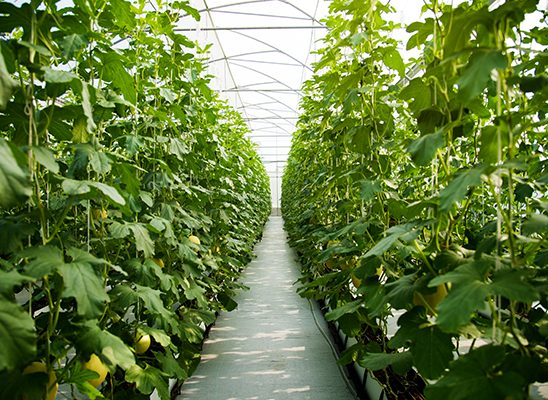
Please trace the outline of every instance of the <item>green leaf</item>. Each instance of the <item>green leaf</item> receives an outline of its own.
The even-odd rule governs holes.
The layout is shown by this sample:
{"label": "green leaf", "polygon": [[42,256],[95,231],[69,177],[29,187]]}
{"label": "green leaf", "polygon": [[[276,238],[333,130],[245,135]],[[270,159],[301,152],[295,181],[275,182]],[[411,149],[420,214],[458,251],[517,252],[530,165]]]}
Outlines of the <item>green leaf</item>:
{"label": "green leaf", "polygon": [[12,79],[8,71],[2,51],[0,51],[0,111],[6,110],[7,105],[13,94],[19,86],[19,84],[16,80]]}
{"label": "green leaf", "polygon": [[342,316],[342,315],[356,312],[358,309],[362,308],[364,304],[362,298],[354,301],[346,303],[344,305],[326,313],[325,317],[327,321],[331,321],[336,320]]}
{"label": "green leaf", "polygon": [[65,179],[62,183],[62,187],[64,191],[68,195],[72,195],[76,196],[85,194],[90,192],[91,189],[88,181],[80,181],[69,179]]}
{"label": "green leaf", "polygon": [[161,291],[137,284],[134,284],[134,289],[125,285],[120,285],[111,290],[110,294],[113,296],[118,296],[118,302],[124,308],[136,303],[140,298],[143,302],[145,307],[151,314],[155,314],[164,317],[168,323],[173,323],[176,319],[175,314],[173,310],[165,307],[160,297],[162,293]]}
{"label": "green leaf", "polygon": [[441,331],[439,327],[429,321],[426,315],[426,309],[422,306],[416,307],[402,315],[397,322],[399,329],[396,334],[388,343],[390,348],[409,347],[413,357],[413,362],[421,374],[428,379],[436,379],[443,374],[445,370],[453,359],[453,352],[454,348],[451,335]]}
{"label": "green leaf", "polygon": [[154,242],[150,238],[148,231],[144,225],[140,223],[129,223],[126,225],[130,228],[134,235],[137,248],[138,251],[143,251],[145,258],[151,258],[154,254]]}
{"label": "green leaf", "polygon": [[393,248],[396,243],[399,239],[406,241],[412,241],[417,238],[420,233],[420,229],[425,226],[430,225],[435,221],[429,220],[424,221],[418,220],[414,220],[401,225],[393,226],[386,231],[386,237],[382,239],[371,249],[363,256],[365,258],[376,255],[377,256],[382,256],[387,251]]}
{"label": "green leaf", "polygon": [[405,65],[400,53],[396,48],[390,48],[383,54],[383,62],[387,67],[397,71],[402,79],[405,77]]}
{"label": "green leaf", "polygon": [[[497,126],[490,125],[483,128],[480,135],[480,149],[479,156],[482,161],[486,163],[495,164],[498,160],[499,156],[498,155],[498,132],[500,128]],[[504,149],[508,144],[508,136],[502,132],[500,136],[501,142],[501,148]]]}
{"label": "green leaf", "polygon": [[463,265],[458,267],[453,271],[435,278],[429,283],[430,288],[446,282],[452,282],[452,286],[447,295],[437,306],[438,317],[436,321],[440,328],[446,332],[458,332],[459,327],[468,323],[476,310],[483,309],[485,299],[490,293],[489,286],[483,280],[483,276],[489,267],[487,263],[481,261],[477,261],[472,263]]}
{"label": "green leaf", "polygon": [[413,304],[413,296],[416,291],[425,287],[426,283],[424,281],[415,280],[416,273],[413,273],[402,277],[397,280],[386,285],[387,292],[390,299],[390,303],[397,309],[404,309]]}
{"label": "green leaf", "polygon": [[162,400],[170,400],[170,395],[166,378],[167,374],[147,364],[144,369],[136,365],[133,366],[126,371],[125,378],[127,382],[134,383],[139,391],[144,394],[150,394],[156,388]]}
{"label": "green leaf", "polygon": [[79,79],[78,75],[71,73],[66,71],[58,70],[48,67],[41,67],[42,71],[44,71],[44,81],[52,83],[65,83],[70,82],[74,79]]}
{"label": "green leaf", "polygon": [[529,275],[530,276],[534,271],[525,269],[523,270],[502,269],[495,272],[492,278],[492,282],[489,288],[492,294],[499,295],[511,300],[515,300],[527,303],[527,302],[539,301],[539,295],[533,286],[524,282],[523,278]]}
{"label": "green leaf", "polygon": [[64,284],[63,298],[72,297],[76,299],[78,314],[84,316],[89,319],[98,318],[103,314],[105,303],[109,301],[103,282],[89,263],[82,261],[59,265],[57,269],[63,278]]}
{"label": "green leaf", "polygon": [[358,153],[363,154],[369,154],[371,147],[371,127],[364,125],[360,125],[351,129],[350,131],[351,135],[353,131],[350,147],[351,148]]}
{"label": "green leaf", "polygon": [[121,239],[126,237],[130,234],[130,230],[128,226],[129,225],[118,223],[120,222],[114,221],[108,228],[109,232],[113,237],[117,239]]}
{"label": "green leaf", "polygon": [[403,351],[405,352],[387,353],[366,353],[358,359],[359,365],[371,371],[385,369],[390,365],[392,365],[394,372],[402,375],[407,373],[411,368],[413,364],[413,354],[409,351]]}
{"label": "green leaf", "polygon": [[545,214],[530,213],[528,219],[524,221],[522,225],[522,229],[524,234],[529,235],[536,233],[538,234],[542,233],[548,229],[548,216],[544,215]]}
{"label": "green leaf", "polygon": [[[89,160],[92,167],[94,171],[100,174],[104,174],[110,171],[112,162],[111,158],[107,154],[103,152],[94,152],[89,155]],[[124,203],[119,204],[125,204],[125,200]]]}
{"label": "green leaf", "polygon": [[382,180],[373,181],[367,180],[362,180],[361,183],[361,196],[360,194],[361,199],[367,202],[374,199],[376,193],[382,192],[381,183],[382,185]]}
{"label": "green leaf", "polygon": [[171,340],[170,336],[165,333],[165,331],[158,329],[153,328],[145,325],[144,325],[139,328],[139,329],[143,331],[144,333],[149,335],[153,337],[155,341],[159,343],[162,347],[166,347],[170,345],[171,344]]}
{"label": "green leaf", "polygon": [[206,309],[208,308],[208,301],[205,295],[206,290],[199,286],[193,278],[189,277],[187,278],[185,277],[180,283],[184,290],[185,297],[190,300],[196,299],[199,307]]}
{"label": "green leaf", "polygon": [[184,161],[184,156],[189,153],[189,150],[186,144],[183,140],[175,138],[171,138],[173,139],[170,139],[170,152],[175,155],[176,155],[179,160]]}
{"label": "green leaf", "polygon": [[471,169],[469,169],[456,175],[452,181],[445,188],[441,190],[439,197],[439,209],[443,212],[449,212],[455,202],[461,201],[466,196],[469,186],[479,186],[482,182],[481,178],[485,165],[479,165]]}
{"label": "green leaf", "polygon": [[122,183],[127,186],[125,188],[128,193],[129,194],[135,197],[138,197],[140,193],[140,188],[141,182],[136,176],[136,167],[128,163],[121,163],[116,165],[116,169],[121,178]]}
{"label": "green leaf", "polygon": [[0,220],[0,254],[5,254],[7,255],[17,250],[21,246],[22,239],[26,238],[34,233],[36,229],[35,226],[25,222],[19,222],[20,218],[13,218],[7,217]]}
{"label": "green leaf", "polygon": [[423,166],[430,163],[436,155],[438,149],[443,147],[445,144],[443,129],[439,129],[436,133],[424,135],[418,139],[413,140],[409,143],[408,150],[413,160],[417,165]]}
{"label": "green leaf", "polygon": [[119,193],[116,189],[116,188],[105,184],[100,182],[88,181],[87,180],[87,184],[92,187],[94,187],[100,190],[105,195],[111,199],[114,202],[121,205],[125,205],[126,204],[125,200]]}
{"label": "green leaf", "polygon": [[20,45],[29,49],[33,50],[42,55],[48,57],[52,56],[51,52],[45,47],[41,45],[37,45],[23,40],[16,42]]}
{"label": "green leaf", "polygon": [[85,143],[89,140],[89,136],[87,128],[87,120],[86,116],[81,115],[75,120],[72,131],[72,141],[77,144]]}
{"label": "green leaf", "polygon": [[548,76],[544,75],[537,75],[539,76],[530,77],[526,76],[521,78],[520,85],[520,90],[524,92],[539,92],[543,90],[548,84]]}
{"label": "green leaf", "polygon": [[18,165],[8,144],[3,138],[0,138],[0,189],[0,207],[6,209],[23,204],[28,200],[32,192],[30,178]]}
{"label": "green leaf", "polygon": [[131,30],[135,28],[137,19],[135,14],[132,10],[132,4],[123,0],[112,0],[110,10],[114,16],[114,23],[119,26],[123,27],[131,31]]}
{"label": "green leaf", "polygon": [[493,22],[492,17],[486,6],[478,10],[471,9],[465,12],[462,8],[456,10],[455,15],[450,26],[450,30],[446,35],[444,46],[444,52],[446,56],[452,55],[461,51],[467,46],[470,40],[472,32],[477,25],[482,24],[486,27],[488,31],[491,31],[490,27]]}
{"label": "green leaf", "polygon": [[437,325],[431,325],[419,329],[410,349],[413,354],[413,358],[414,364],[421,375],[428,379],[436,379],[440,377],[453,359],[453,353],[454,347],[452,341],[452,336],[441,331]]}
{"label": "green leaf", "polygon": [[35,157],[37,162],[47,168],[53,173],[58,174],[59,172],[59,165],[56,160],[53,152],[49,149],[44,147],[36,146],[32,146],[31,148]]}
{"label": "green leaf", "polygon": [[412,23],[407,26],[407,32],[417,32],[407,41],[406,49],[409,50],[415,47],[420,48],[420,46],[424,44],[429,36],[433,35],[434,29],[434,22],[433,18],[426,18],[424,22],[417,21]]}
{"label": "green leaf", "polygon": [[64,258],[62,252],[57,247],[50,245],[46,245],[42,246],[30,247],[18,253],[19,256],[25,258],[36,258],[24,267],[24,273],[29,276],[35,279],[41,279],[45,276],[50,275],[60,266],[64,264]]}
{"label": "green leaf", "polygon": [[153,265],[157,265],[153,261],[146,259],[143,264],[140,259],[130,259],[132,260],[125,261],[124,264],[125,269],[129,274],[132,281],[141,285],[152,287],[156,286],[158,280],[154,272]]}
{"label": "green leaf", "polygon": [[459,87],[459,95],[464,102],[468,102],[484,91],[491,77],[491,70],[496,69],[503,70],[507,68],[508,62],[506,57],[501,50],[475,50],[469,60],[469,63],[462,76],[457,83]]}
{"label": "green leaf", "polygon": [[355,312],[353,313],[349,313],[341,315],[337,320],[340,329],[346,336],[351,337],[355,337],[360,334],[361,330],[362,321],[360,317],[359,312]]}
{"label": "green leaf", "polygon": [[87,46],[89,43],[85,35],[70,34],[72,35],[65,36],[60,44],[62,51],[62,55],[65,60],[68,61],[72,58],[74,53],[80,51],[82,47]]}
{"label": "green leaf", "polygon": [[[408,102],[410,109],[413,113],[417,113],[422,110],[427,109],[431,107],[431,99],[430,88],[425,84],[421,78],[416,78],[411,80],[407,86],[402,89],[399,95],[399,98]],[[408,101],[414,98],[414,101]]]}
{"label": "green leaf", "polygon": [[232,311],[236,309],[237,309],[238,305],[232,298],[223,292],[217,294],[218,301],[222,304],[227,311]]}
{"label": "green leaf", "polygon": [[20,305],[0,298],[0,343],[3,343],[0,347],[0,370],[18,368],[25,366],[35,357],[36,351],[36,335],[34,327],[34,322]]}
{"label": "green leaf", "polygon": [[135,156],[139,149],[144,146],[144,143],[141,137],[134,135],[129,135],[125,137],[126,139],[125,147],[128,152],[131,156]]}
{"label": "green leaf", "polygon": [[499,367],[504,361],[506,350],[503,346],[487,345],[475,349],[460,357],[451,364],[449,370],[442,379],[432,385],[428,385],[425,390],[426,398],[433,400],[460,400],[471,399],[494,400],[511,398],[516,399],[524,398],[523,379],[517,372],[505,372],[499,371]]}
{"label": "green leaf", "polygon": [[112,80],[112,84],[122,92],[124,99],[134,105],[136,105],[136,96],[135,85],[133,79],[129,74],[123,65],[121,56],[114,52],[110,52],[105,55],[103,62],[103,66]]}
{"label": "green leaf", "polygon": [[83,357],[87,359],[93,354],[101,355],[107,358],[112,364],[117,365],[124,369],[128,369],[135,364],[135,358],[133,353],[129,347],[118,337],[109,332],[98,328],[96,320],[89,320],[85,322],[74,324],[75,329],[74,333],[75,337],[74,339],[77,350]]}
{"label": "green leaf", "polygon": [[173,356],[171,350],[167,349],[165,355],[161,353],[156,353],[155,356],[162,366],[162,370],[166,375],[170,376],[175,377],[180,380],[184,380],[188,379],[188,375],[186,371],[180,367],[177,361]]}
{"label": "green leaf", "polygon": [[32,277],[26,276],[21,274],[14,269],[10,270],[12,271],[6,272],[0,269],[0,294],[4,295],[7,298],[13,296],[13,288],[16,286],[20,286],[26,283],[34,282],[36,280]]}

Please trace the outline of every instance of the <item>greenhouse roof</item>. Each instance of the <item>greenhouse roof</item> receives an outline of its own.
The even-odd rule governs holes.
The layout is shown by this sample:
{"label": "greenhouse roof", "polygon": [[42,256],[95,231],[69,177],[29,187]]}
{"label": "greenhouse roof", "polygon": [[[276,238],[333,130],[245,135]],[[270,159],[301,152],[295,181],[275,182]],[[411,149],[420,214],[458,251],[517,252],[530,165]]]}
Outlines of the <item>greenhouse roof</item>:
{"label": "greenhouse roof", "polygon": [[[240,112],[251,130],[250,137],[259,144],[259,152],[272,180],[274,207],[277,200],[281,176],[299,113],[300,88],[303,82],[312,76],[312,64],[318,59],[311,52],[323,47],[322,39],[327,30],[322,21],[327,16],[329,2],[322,0],[233,0],[193,0],[190,4],[199,11],[201,19],[198,23],[189,17],[182,19],[182,28],[190,38],[199,42],[202,47],[211,44],[209,56],[209,73],[214,76],[212,87],[220,91],[221,96]],[[398,22],[410,22],[419,17],[420,9],[417,5],[417,0],[394,0],[390,3],[396,7]]]}

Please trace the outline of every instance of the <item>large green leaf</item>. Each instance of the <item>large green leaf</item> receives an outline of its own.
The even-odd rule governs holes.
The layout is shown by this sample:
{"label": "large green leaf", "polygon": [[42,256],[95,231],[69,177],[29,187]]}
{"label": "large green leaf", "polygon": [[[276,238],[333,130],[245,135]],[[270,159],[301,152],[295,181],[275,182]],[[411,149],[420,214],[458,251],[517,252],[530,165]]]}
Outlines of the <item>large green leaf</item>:
{"label": "large green leaf", "polygon": [[533,286],[525,282],[524,283],[524,278],[533,274],[534,270],[524,269],[520,270],[506,269],[497,270],[493,275],[492,282],[489,287],[491,293],[497,295],[503,296],[508,299],[515,300],[527,303],[527,302],[539,301],[539,295]]}
{"label": "large green leaf", "polygon": [[431,220],[422,221],[420,220],[414,220],[401,225],[393,226],[386,231],[386,236],[382,239],[371,249],[363,256],[365,258],[371,256],[382,256],[387,251],[393,248],[398,240],[401,239],[405,241],[412,241],[418,237],[420,233],[420,229],[425,226],[432,224],[435,221]]}
{"label": "large green leaf", "polygon": [[383,61],[386,66],[392,69],[397,71],[402,79],[405,77],[405,65],[402,56],[396,48],[388,48],[388,50],[384,53],[383,57]]}
{"label": "large green leaf", "polygon": [[8,272],[0,270],[0,294],[5,296],[7,298],[13,296],[13,288],[16,286],[20,286],[26,283],[33,282],[36,280],[31,277],[22,275],[14,269]]}
{"label": "large green leaf", "polygon": [[431,134],[427,134],[417,139],[413,140],[409,143],[408,150],[414,162],[418,165],[423,166],[429,164],[436,155],[438,149],[443,147],[445,144],[443,129],[439,129],[436,133]]}
{"label": "large green leaf", "polygon": [[115,187],[99,182],[91,181],[87,181],[88,185],[94,187],[98,189],[102,192],[114,202],[121,205],[125,205],[126,204],[125,200],[118,191]]}
{"label": "large green leaf", "polygon": [[47,148],[39,146],[32,146],[31,148],[35,157],[37,162],[47,168],[53,173],[58,174],[59,172],[59,165],[56,160],[53,151]]}
{"label": "large green leaf", "polygon": [[19,86],[19,83],[11,77],[6,66],[6,65],[2,51],[0,51],[0,110],[5,110],[10,99]]}
{"label": "large green leaf", "polygon": [[111,80],[113,85],[121,91],[124,97],[124,99],[134,105],[136,104],[136,97],[135,84],[133,79],[129,74],[122,61],[123,59],[117,52],[110,52],[105,55],[103,61],[103,67]]}
{"label": "large green leaf", "polygon": [[415,307],[401,316],[397,322],[399,329],[396,334],[388,343],[391,348],[399,348],[408,345],[413,355],[413,360],[414,364],[422,375],[429,379],[435,379],[442,375],[449,364],[453,359],[453,352],[454,348],[451,335],[441,331],[439,327],[429,321],[426,315],[426,308],[422,307]]}
{"label": "large green leaf", "polygon": [[472,399],[477,400],[520,399],[524,398],[523,386],[523,379],[517,372],[503,372],[499,369],[505,358],[506,350],[503,346],[486,345],[475,349],[467,354],[460,357],[451,364],[449,372],[435,384],[427,386],[425,392],[428,399],[437,400],[467,400]]}
{"label": "large green leaf", "polygon": [[133,232],[136,242],[137,250],[144,252],[145,258],[151,258],[154,254],[154,242],[150,238],[148,231],[144,225],[140,223],[129,223],[125,225]]}
{"label": "large green leaf", "polygon": [[42,246],[30,247],[18,253],[19,256],[25,258],[36,258],[27,264],[24,269],[25,274],[36,279],[41,279],[45,276],[52,274],[59,267],[64,264],[64,257],[61,251],[57,247],[50,245],[46,245]]}
{"label": "large green leaf", "polygon": [[133,366],[126,371],[125,377],[128,382],[135,383],[138,390],[144,394],[150,394],[156,388],[162,400],[170,400],[170,395],[166,378],[167,374],[158,369],[147,364],[144,369],[136,365]]}
{"label": "large green leaf", "polygon": [[93,354],[102,355],[108,359],[113,365],[118,365],[124,369],[128,369],[135,364],[135,356],[129,347],[117,336],[98,327],[96,320],[90,320],[83,323],[79,323],[75,324],[74,339],[77,350],[81,354],[84,359],[88,359]]}
{"label": "large green leaf", "polygon": [[0,137],[0,207],[6,209],[23,204],[27,201],[31,194],[31,184],[29,175],[23,171],[16,161],[10,148],[4,139]]}
{"label": "large green leaf", "polygon": [[[409,104],[410,110],[413,112],[419,112],[424,109],[431,107],[430,88],[425,84],[421,78],[415,78],[409,82],[409,84],[402,89],[399,95],[399,99],[406,100]],[[413,102],[409,100],[414,99]]]}
{"label": "large green leaf", "polygon": [[63,58],[68,61],[68,60],[72,59],[74,53],[80,51],[83,46],[86,46],[90,43],[84,35],[71,34],[64,37],[60,44],[62,50],[62,54]]}
{"label": "large green leaf", "polygon": [[367,202],[374,199],[376,194],[382,191],[381,185],[383,180],[372,181],[368,180],[362,180],[361,183],[361,191],[360,198]]}
{"label": "large green leaf", "polygon": [[130,31],[135,28],[136,24],[136,16],[132,9],[132,4],[123,0],[112,0],[110,10],[114,16],[114,22],[115,24],[125,28]]}
{"label": "large green leaf", "polygon": [[506,68],[508,64],[506,56],[499,50],[482,50],[475,50],[470,58],[468,65],[462,76],[457,83],[459,87],[459,95],[464,102],[470,101],[484,90],[487,86],[488,82],[491,78],[491,71],[494,69],[502,70]]}
{"label": "large green leaf", "polygon": [[481,177],[483,173],[484,167],[482,164],[471,169],[461,172],[440,192],[439,209],[444,212],[449,212],[455,202],[461,201],[466,195],[469,186],[479,186],[482,182]]}
{"label": "large green leaf", "polygon": [[[103,152],[94,152],[89,155],[89,160],[92,167],[94,171],[100,174],[104,174],[110,171],[112,162],[111,158],[107,154]],[[125,203],[120,203],[123,204]]]}
{"label": "large green leaf", "polygon": [[35,232],[37,226],[24,222],[20,222],[23,218],[11,218],[7,217],[0,220],[0,254],[9,254],[15,251],[20,247],[22,240]]}
{"label": "large green leaf", "polygon": [[186,371],[180,367],[177,361],[173,356],[173,354],[170,349],[166,349],[166,354],[158,353],[156,357],[162,366],[162,371],[169,376],[173,376],[180,380],[184,380],[188,379],[188,375]]}
{"label": "large green leaf", "polygon": [[0,370],[17,368],[25,366],[35,357],[36,349],[36,336],[34,326],[34,322],[28,314],[22,307],[15,303],[6,300],[0,297],[0,342],[3,344],[0,347]]}
{"label": "large green leaf", "polygon": [[444,283],[451,282],[452,286],[446,297],[437,305],[438,316],[436,322],[445,332],[458,332],[459,327],[468,323],[475,312],[480,309],[483,309],[485,298],[491,293],[488,284],[484,282],[483,276],[490,266],[484,262],[479,261],[463,265],[458,267],[453,271],[435,278],[429,283],[430,288]]}
{"label": "large green leaf", "polygon": [[170,152],[175,155],[176,155],[179,160],[184,161],[184,156],[189,153],[189,150],[186,143],[183,140],[175,138],[171,138],[173,139],[170,139]]}
{"label": "large green leaf", "polygon": [[444,51],[447,56],[460,52],[466,47],[470,40],[472,31],[480,24],[486,26],[489,31],[492,23],[492,16],[488,11],[487,7],[483,7],[482,9],[476,10],[471,9],[465,13],[461,7],[455,11],[454,16],[451,20],[450,29],[446,36],[444,46]]}
{"label": "large green leaf", "polygon": [[64,285],[63,297],[67,298],[70,297],[76,298],[78,314],[82,315],[89,319],[100,317],[104,311],[105,303],[109,301],[102,279],[97,274],[91,264],[84,262],[71,262],[73,263],[63,264],[58,267],[59,274],[63,275]]}
{"label": "large green leaf", "polygon": [[367,369],[373,371],[387,368],[391,364],[395,372],[403,375],[411,369],[413,362],[413,357],[412,353],[408,351],[403,352],[389,353],[366,353],[357,360],[360,366]]}
{"label": "large green leaf", "polygon": [[327,321],[337,320],[339,318],[343,315],[356,312],[360,308],[364,306],[362,298],[354,301],[346,303],[344,305],[326,313],[325,317]]}

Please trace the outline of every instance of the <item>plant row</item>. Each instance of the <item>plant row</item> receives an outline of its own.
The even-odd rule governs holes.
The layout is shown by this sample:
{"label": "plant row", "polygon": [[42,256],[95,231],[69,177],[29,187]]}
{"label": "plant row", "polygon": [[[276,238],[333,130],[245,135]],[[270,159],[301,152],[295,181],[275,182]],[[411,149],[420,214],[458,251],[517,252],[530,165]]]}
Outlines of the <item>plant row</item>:
{"label": "plant row", "polygon": [[[547,314],[548,219],[546,133],[548,105],[547,10],[537,10],[537,0],[511,1],[490,8],[487,1],[464,2],[456,7],[436,0],[424,1],[422,19],[408,24],[406,50],[417,49],[421,55],[407,65],[400,54],[401,46],[391,35],[399,26],[390,21],[395,10],[383,1],[332,1],[326,24],[330,28],[313,77],[303,85],[302,112],[283,179],[282,212],[292,245],[298,252],[304,273],[300,295],[322,299],[331,310],[326,319],[338,322],[345,335],[357,338],[359,342],[345,351],[339,363],[358,362],[362,367],[404,380],[412,367],[428,382],[423,394],[428,399],[527,399],[531,383],[548,381]],[[389,381],[382,380],[388,398],[412,398],[410,393],[400,392]],[[388,337],[388,320],[398,310],[396,335]]]}
{"label": "plant row", "polygon": [[238,307],[232,297],[245,287],[237,281],[245,264],[249,262],[271,208],[269,180],[252,142],[244,136],[249,131],[239,114],[229,108],[209,87],[210,76],[204,74],[206,52],[176,30],[180,18],[199,18],[199,13],[185,1],[172,3],[114,0],[60,2],[34,0],[20,5],[0,2],[0,297],[0,397],[4,399],[54,399],[60,384],[70,385],[70,396],[117,399],[148,399],[155,389],[162,399],[170,399],[168,380],[183,381],[192,375],[200,360],[199,352],[206,326],[212,324],[217,312]]}

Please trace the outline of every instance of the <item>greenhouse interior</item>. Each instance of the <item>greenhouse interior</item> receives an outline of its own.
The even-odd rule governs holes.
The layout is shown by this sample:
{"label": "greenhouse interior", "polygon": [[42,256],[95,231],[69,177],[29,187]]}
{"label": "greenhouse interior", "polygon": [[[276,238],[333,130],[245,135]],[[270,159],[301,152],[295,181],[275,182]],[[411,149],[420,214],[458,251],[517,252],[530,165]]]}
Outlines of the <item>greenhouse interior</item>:
{"label": "greenhouse interior", "polygon": [[548,0],[55,0],[1,0],[0,5],[0,361],[0,400],[191,400],[357,400],[493,400],[548,399],[548,43]]}

